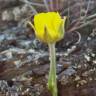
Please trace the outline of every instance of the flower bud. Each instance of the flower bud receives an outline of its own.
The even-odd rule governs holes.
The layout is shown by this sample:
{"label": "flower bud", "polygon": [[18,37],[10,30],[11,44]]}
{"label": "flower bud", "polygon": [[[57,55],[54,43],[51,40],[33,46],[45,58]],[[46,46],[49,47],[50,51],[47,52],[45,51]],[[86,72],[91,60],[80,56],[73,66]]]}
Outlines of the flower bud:
{"label": "flower bud", "polygon": [[34,24],[35,25],[31,24],[35,31],[35,34],[38,39],[46,43],[54,43],[62,39],[63,38],[65,29],[64,30],[65,25],[66,17],[65,17],[62,19],[58,12],[49,12],[45,13],[39,13],[34,16]]}

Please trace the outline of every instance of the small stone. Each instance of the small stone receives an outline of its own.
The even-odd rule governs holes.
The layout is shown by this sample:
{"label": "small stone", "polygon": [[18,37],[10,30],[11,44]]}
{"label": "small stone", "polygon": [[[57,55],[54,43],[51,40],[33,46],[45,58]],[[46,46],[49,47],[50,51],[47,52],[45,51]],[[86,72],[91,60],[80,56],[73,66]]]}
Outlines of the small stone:
{"label": "small stone", "polygon": [[13,9],[14,20],[16,21],[20,20],[20,17],[21,11],[19,7],[17,7]]}
{"label": "small stone", "polygon": [[0,33],[0,42],[1,42],[5,39],[5,35],[1,35]]}
{"label": "small stone", "polygon": [[72,49],[73,51],[76,47],[77,46],[72,46]]}
{"label": "small stone", "polygon": [[77,68],[79,69],[83,66],[80,65],[78,65]]}
{"label": "small stone", "polygon": [[22,64],[21,65],[21,60],[18,60],[14,62],[16,66],[16,68],[19,68]]}
{"label": "small stone", "polygon": [[87,61],[90,61],[90,57],[87,55],[84,56]]}
{"label": "small stone", "polygon": [[89,79],[89,81],[92,81],[93,80],[90,76]]}
{"label": "small stone", "polygon": [[39,96],[42,91],[43,93],[44,88],[43,85],[37,84],[35,84],[34,86],[34,90],[35,88],[37,92],[36,93],[37,95],[35,96]]}
{"label": "small stone", "polygon": [[82,72],[82,76],[87,77],[88,76],[88,72],[87,71],[83,73]]}
{"label": "small stone", "polygon": [[96,60],[93,60],[93,63],[96,64]]}
{"label": "small stone", "polygon": [[84,66],[86,69],[88,65],[86,64],[84,64]]}
{"label": "small stone", "polygon": [[75,81],[81,80],[80,79],[80,77],[78,76],[76,76]]}
{"label": "small stone", "polygon": [[77,89],[80,85],[78,84],[76,85]]}
{"label": "small stone", "polygon": [[13,57],[12,52],[10,52],[10,51],[6,53],[7,58],[10,59]]}
{"label": "small stone", "polygon": [[82,80],[79,82],[81,86],[82,85],[83,85],[87,83],[87,81],[86,80]]}
{"label": "small stone", "polygon": [[35,50],[34,49],[30,49],[26,52],[31,53],[35,53]]}
{"label": "small stone", "polygon": [[9,11],[5,10],[2,14],[2,20],[5,21],[10,21],[14,19],[14,17],[11,11]]}
{"label": "small stone", "polygon": [[66,85],[69,81],[68,80],[68,76],[63,76],[60,80],[60,81],[62,85]]}
{"label": "small stone", "polygon": [[95,57],[95,54],[93,53],[90,55],[93,57]]}
{"label": "small stone", "polygon": [[91,37],[88,37],[87,39],[88,41],[91,40]]}

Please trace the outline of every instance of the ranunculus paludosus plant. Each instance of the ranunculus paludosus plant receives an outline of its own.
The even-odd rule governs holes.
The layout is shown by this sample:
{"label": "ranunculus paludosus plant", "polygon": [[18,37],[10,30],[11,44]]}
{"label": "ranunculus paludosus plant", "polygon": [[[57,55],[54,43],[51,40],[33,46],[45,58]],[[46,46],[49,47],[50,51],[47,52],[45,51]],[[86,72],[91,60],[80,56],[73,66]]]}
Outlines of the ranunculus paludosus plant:
{"label": "ranunculus paludosus plant", "polygon": [[34,26],[31,22],[27,22],[31,25],[35,32],[35,34],[37,38],[38,39],[43,42],[48,44],[49,48],[50,57],[49,55],[50,63],[50,68],[48,80],[48,88],[52,94],[52,96],[57,96],[57,86],[56,71],[56,57],[55,46],[56,42],[57,42],[63,38],[64,37],[65,27],[64,29],[65,25],[66,17],[65,15],[64,18],[61,18],[60,14],[57,12],[47,12],[45,13],[39,13],[34,16]]}

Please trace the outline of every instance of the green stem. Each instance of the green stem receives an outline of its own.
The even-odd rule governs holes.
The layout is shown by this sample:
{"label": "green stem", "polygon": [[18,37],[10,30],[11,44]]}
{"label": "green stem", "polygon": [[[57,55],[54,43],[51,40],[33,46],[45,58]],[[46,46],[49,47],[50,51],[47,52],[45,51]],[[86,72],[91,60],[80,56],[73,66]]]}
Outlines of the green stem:
{"label": "green stem", "polygon": [[48,89],[51,91],[52,95],[53,96],[57,96],[57,86],[56,73],[56,56],[55,47],[55,43],[53,44],[49,44],[49,48],[50,58],[50,69],[48,81]]}

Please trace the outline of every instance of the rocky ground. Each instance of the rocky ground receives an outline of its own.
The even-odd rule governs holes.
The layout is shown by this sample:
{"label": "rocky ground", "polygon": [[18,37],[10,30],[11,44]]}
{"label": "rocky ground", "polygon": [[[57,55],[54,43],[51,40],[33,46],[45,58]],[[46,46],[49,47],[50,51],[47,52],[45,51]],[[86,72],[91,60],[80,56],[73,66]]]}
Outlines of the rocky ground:
{"label": "rocky ground", "polygon": [[[25,0],[1,0],[0,3],[0,56],[0,96],[51,96],[48,91],[46,86],[47,84],[48,75],[49,69],[49,58],[48,49],[47,45],[42,43],[35,38],[33,30],[28,26],[26,25],[26,21],[31,19],[32,20],[34,14],[38,13],[37,12],[30,4],[31,1],[26,3]],[[74,21],[67,29],[66,27],[66,32],[64,38],[64,39],[57,43],[56,48],[57,54],[56,52],[57,60],[57,70],[58,88],[58,92],[59,96],[96,96],[96,28],[96,22],[92,22],[92,23],[82,28],[81,24],[79,29],[78,25],[75,29],[74,26]],[[37,10],[41,10],[45,11],[44,6],[41,1],[38,6],[36,6]],[[91,14],[95,12],[96,12],[95,7],[92,5],[90,8],[89,13]],[[79,14],[74,14],[74,10],[71,14],[73,14],[69,17],[72,19],[77,18]],[[64,9],[60,10],[60,11],[62,15],[67,14],[66,11],[61,11]],[[91,4],[96,4],[95,0],[92,0]],[[31,3],[36,5],[38,3]]]}

